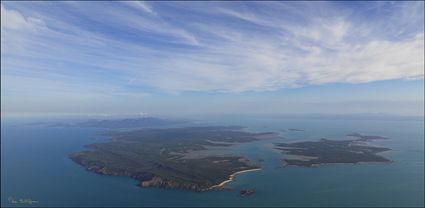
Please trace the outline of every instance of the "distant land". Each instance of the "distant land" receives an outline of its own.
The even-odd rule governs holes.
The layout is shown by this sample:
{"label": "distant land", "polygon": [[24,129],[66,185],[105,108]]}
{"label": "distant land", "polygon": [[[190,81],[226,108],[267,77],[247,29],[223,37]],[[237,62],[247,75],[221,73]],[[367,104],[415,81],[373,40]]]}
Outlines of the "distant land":
{"label": "distant land", "polygon": [[317,166],[321,164],[338,163],[348,163],[371,162],[390,162],[390,160],[376,153],[392,150],[388,148],[371,146],[365,142],[381,139],[388,139],[380,136],[365,136],[358,133],[351,133],[346,136],[354,137],[354,139],[344,140],[335,140],[321,139],[318,141],[312,141],[289,143],[277,143],[275,149],[281,150],[284,154],[296,156],[296,159],[284,159],[284,161],[287,165],[312,167],[313,166]]}
{"label": "distant land", "polygon": [[269,115],[269,117],[281,118],[288,119],[311,119],[318,120],[316,119],[323,120],[392,120],[403,121],[407,120],[422,121],[424,120],[424,115],[398,115],[394,114],[376,113],[369,113],[347,114],[317,114],[319,113],[305,114],[300,113],[298,114],[291,114],[273,115]]}
{"label": "distant land", "polygon": [[303,129],[289,128],[288,131],[305,131]]}
{"label": "distant land", "polygon": [[181,188],[197,191],[204,191],[216,188],[223,188],[226,183],[232,180],[235,175],[241,172],[260,169],[260,167],[249,162],[246,158],[236,155],[228,155],[222,156],[203,154],[211,149],[231,147],[238,144],[269,138],[273,138],[278,135],[272,132],[254,133],[243,131],[241,127],[233,126],[215,126],[211,127],[196,127],[153,129],[147,129],[125,132],[109,132],[108,135],[113,139],[109,142],[86,145],[90,150],[73,153],[69,155],[70,159],[92,171],[104,175],[129,176],[139,181],[139,186],[144,187]]}
{"label": "distant land", "polygon": [[138,118],[134,118],[114,119],[101,119],[103,120],[92,119],[84,121],[70,123],[58,122],[50,123],[42,122],[32,123],[29,125],[41,125],[51,127],[71,127],[94,128],[145,128],[160,127],[179,124],[184,124],[189,122],[186,120],[177,120],[165,119],[153,117],[142,117]]}

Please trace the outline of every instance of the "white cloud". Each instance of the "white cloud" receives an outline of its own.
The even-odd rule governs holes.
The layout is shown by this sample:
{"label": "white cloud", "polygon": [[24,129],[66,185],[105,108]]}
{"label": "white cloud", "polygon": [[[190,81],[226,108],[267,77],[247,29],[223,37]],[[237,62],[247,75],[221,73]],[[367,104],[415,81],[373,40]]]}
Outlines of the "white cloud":
{"label": "white cloud", "polygon": [[154,15],[156,16],[157,14],[148,3],[147,3],[143,1],[123,1],[122,3],[126,4],[130,6],[140,10],[144,12],[146,12],[152,15]]}
{"label": "white cloud", "polygon": [[305,67],[304,73],[308,79],[309,84],[320,84],[336,82],[341,82],[358,83],[382,80],[401,79],[408,79],[414,77],[419,77],[424,75],[424,35],[419,33],[416,37],[402,42],[378,41],[373,41],[363,45],[349,45],[331,55],[327,53],[313,53],[301,59],[297,59],[299,67]]}
{"label": "white cloud", "polygon": [[36,30],[36,27],[42,25],[40,26],[44,25],[44,22],[39,19],[31,17],[25,17],[20,13],[18,11],[12,10],[5,9],[2,3],[1,6],[1,28],[2,30],[6,29],[19,30]]}
{"label": "white cloud", "polygon": [[[363,43],[353,44],[346,43],[340,38],[342,33],[338,31],[333,43],[327,43],[332,39],[324,38],[312,39],[327,46],[331,51],[307,44],[302,44],[298,47],[308,51],[303,55],[284,48],[286,43],[281,46],[273,45],[275,40],[263,40],[244,37],[239,41],[234,41],[226,45],[219,45],[210,46],[206,51],[184,56],[179,55],[163,61],[161,67],[168,69],[149,76],[139,81],[170,91],[183,91],[187,90],[200,91],[219,91],[224,92],[228,91],[235,92],[273,90],[289,87],[295,87],[339,82],[344,83],[362,83],[382,80],[405,79],[424,77],[424,41],[423,34],[419,34],[412,38],[402,41],[394,41],[380,40]],[[322,33],[321,28],[317,33]],[[299,41],[296,39],[288,41]]]}
{"label": "white cloud", "polygon": [[[163,18],[161,10],[155,10],[145,2],[124,2],[148,15],[133,14],[121,8],[109,9],[82,6],[78,4],[72,5],[75,12],[85,14],[92,22],[102,16],[102,22],[127,30],[136,29],[135,36],[144,38],[162,36],[163,43],[151,46],[144,40],[129,42],[118,37],[113,37],[85,29],[68,19],[55,19],[46,14],[41,14],[40,18],[27,17],[17,11],[1,7],[2,15],[2,55],[15,55],[26,56],[27,62],[8,59],[2,67],[19,69],[29,74],[43,74],[62,73],[59,68],[48,68],[48,64],[31,67],[30,61],[43,59],[60,63],[69,62],[85,66],[88,75],[97,74],[94,70],[104,69],[104,73],[117,74],[117,79],[126,80],[126,84],[149,86],[170,92],[191,91],[213,91],[228,92],[265,91],[283,88],[332,83],[359,83],[398,79],[424,79],[424,31],[412,31],[410,36],[397,39],[388,38],[378,33],[387,33],[389,26],[378,24],[360,24],[343,15],[336,15],[329,16],[299,11],[287,11],[296,16],[286,16],[279,6],[265,3],[268,12],[252,12],[230,7],[213,5],[203,8],[197,8],[196,13],[204,12],[206,16],[185,15],[183,10],[176,14],[168,14],[167,18]],[[23,32],[9,39],[11,33],[3,31],[3,27],[8,30],[18,30],[32,28],[45,22],[54,25],[35,37]],[[403,10],[403,16],[410,21],[416,21],[420,13],[416,10],[412,16]],[[77,79],[81,75],[65,70],[63,74],[71,74]],[[230,24],[236,18],[243,20],[247,23]],[[308,19],[308,22],[294,21],[297,17]],[[181,44],[186,47],[167,46],[171,43]],[[9,50],[17,45],[22,46],[21,50]],[[402,33],[407,33],[409,28],[403,26]],[[229,18],[219,22],[214,18]],[[4,36],[9,42],[3,46]],[[96,15],[88,14],[89,10],[93,10]],[[56,30],[50,28],[63,28]]]}
{"label": "white cloud", "polygon": [[23,29],[30,28],[30,24],[27,21],[20,13],[16,11],[4,9],[3,4],[1,6],[1,21],[2,29]]}

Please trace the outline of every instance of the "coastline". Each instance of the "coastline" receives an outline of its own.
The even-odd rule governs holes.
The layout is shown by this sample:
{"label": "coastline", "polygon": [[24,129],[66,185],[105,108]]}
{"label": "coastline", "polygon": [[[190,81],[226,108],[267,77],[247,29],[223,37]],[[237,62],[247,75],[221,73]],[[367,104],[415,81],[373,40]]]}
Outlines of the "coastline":
{"label": "coastline", "polygon": [[233,181],[235,176],[240,174],[243,173],[247,172],[258,171],[262,169],[260,168],[253,168],[255,169],[250,169],[246,170],[238,171],[230,175],[228,180],[226,180],[220,183],[221,184],[214,185],[207,189],[209,189],[220,188],[224,186],[225,184],[230,182]]}

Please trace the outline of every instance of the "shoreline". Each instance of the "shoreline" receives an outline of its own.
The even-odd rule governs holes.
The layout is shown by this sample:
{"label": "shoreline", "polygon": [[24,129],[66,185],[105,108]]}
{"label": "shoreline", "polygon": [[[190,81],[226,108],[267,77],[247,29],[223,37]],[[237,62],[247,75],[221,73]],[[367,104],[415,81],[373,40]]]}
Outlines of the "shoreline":
{"label": "shoreline", "polygon": [[253,168],[255,169],[250,169],[246,170],[238,171],[230,175],[228,180],[226,180],[220,183],[221,184],[214,185],[207,189],[211,189],[223,187],[225,184],[230,182],[234,180],[234,177],[242,173],[256,171],[263,170],[260,168]]}

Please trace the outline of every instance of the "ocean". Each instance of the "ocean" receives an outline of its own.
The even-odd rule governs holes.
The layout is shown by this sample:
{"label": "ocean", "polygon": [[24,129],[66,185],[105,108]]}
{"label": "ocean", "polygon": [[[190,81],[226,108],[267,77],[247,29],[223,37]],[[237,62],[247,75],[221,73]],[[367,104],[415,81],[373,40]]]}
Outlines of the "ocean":
{"label": "ocean", "polygon": [[[235,149],[235,154],[246,155],[251,161],[261,164],[263,170],[244,173],[236,176],[235,180],[227,184],[236,190],[212,191],[199,193],[185,190],[175,190],[155,188],[140,188],[136,186],[137,181],[127,177],[105,176],[90,172],[68,159],[69,153],[85,149],[84,145],[108,140],[108,138],[97,134],[102,129],[48,127],[24,125],[25,121],[2,119],[1,134],[1,206],[26,206],[19,203],[19,199],[30,199],[38,202],[28,206],[188,206],[328,206],[424,206],[424,120],[393,120],[329,119],[238,117],[220,118],[216,117],[197,122],[201,125],[242,125],[253,131],[272,131],[281,133],[282,138],[270,140],[263,140],[241,145]],[[366,135],[375,135],[384,136],[391,139],[371,142],[375,145],[394,149],[381,154],[395,162],[389,163],[345,164],[323,165],[315,168],[297,167],[284,167],[282,160],[285,156],[271,148],[271,144],[277,142],[289,142],[305,140],[317,140],[321,138],[336,139],[345,139],[345,134],[356,132]],[[256,188],[256,193],[246,197],[240,197],[238,190],[245,188]],[[301,129],[305,131],[288,131],[289,128]]]}

